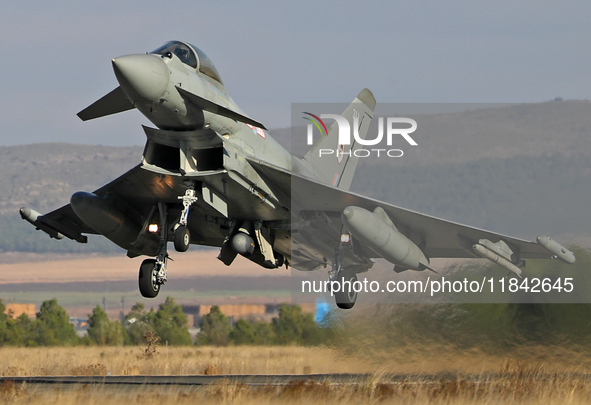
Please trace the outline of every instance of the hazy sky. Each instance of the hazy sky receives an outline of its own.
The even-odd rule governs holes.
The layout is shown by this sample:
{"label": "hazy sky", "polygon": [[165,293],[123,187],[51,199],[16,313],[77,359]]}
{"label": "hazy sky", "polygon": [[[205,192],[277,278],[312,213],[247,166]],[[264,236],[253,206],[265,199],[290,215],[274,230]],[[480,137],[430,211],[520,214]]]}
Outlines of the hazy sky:
{"label": "hazy sky", "polygon": [[113,145],[143,145],[144,137],[140,124],[147,122],[139,112],[133,111],[84,123],[75,114],[117,86],[110,60],[121,55],[151,51],[170,39],[184,40],[198,46],[213,60],[229,92],[246,113],[271,128],[289,126],[291,102],[349,102],[364,86],[372,90],[378,102],[541,102],[558,96],[568,99],[586,99],[591,91],[591,68],[588,43],[591,37],[591,4],[588,0],[552,2],[498,0],[493,2],[469,1],[390,1],[379,2],[319,1],[280,2],[274,1],[231,2],[227,1],[112,1],[90,2],[55,0],[51,2],[3,1],[0,12],[0,48],[2,52],[0,146],[41,142],[64,142]]}

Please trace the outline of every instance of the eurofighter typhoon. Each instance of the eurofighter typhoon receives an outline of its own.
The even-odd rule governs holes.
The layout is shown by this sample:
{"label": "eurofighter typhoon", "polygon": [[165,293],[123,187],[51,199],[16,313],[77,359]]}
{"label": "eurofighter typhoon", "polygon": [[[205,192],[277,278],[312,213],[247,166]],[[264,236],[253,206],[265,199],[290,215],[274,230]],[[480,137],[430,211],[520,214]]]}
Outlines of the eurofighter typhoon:
{"label": "eurofighter typhoon", "polygon": [[[21,217],[55,239],[69,238],[81,243],[87,243],[87,234],[100,234],[127,251],[128,257],[147,256],[139,269],[139,289],[143,297],[156,297],[167,280],[168,242],[172,242],[176,251],[185,253],[191,244],[220,247],[218,259],[229,266],[238,254],[266,268],[274,269],[286,265],[305,272],[329,266],[328,277],[332,280],[357,281],[357,274],[369,270],[377,257],[394,264],[395,271],[431,269],[429,259],[483,257],[518,275],[527,258],[557,258],[568,263],[575,263],[574,254],[547,236],[538,237],[537,243],[506,236],[432,217],[349,192],[357,160],[351,153],[323,157],[319,150],[339,150],[338,126],[336,120],[303,158],[294,157],[271,137],[263,124],[247,116],[230,97],[214,64],[200,49],[186,42],[171,41],[148,54],[133,54],[112,59],[112,66],[120,86],[77,114],[84,121],[137,108],[157,128],[143,127],[147,140],[140,164],[95,192],[77,192],[71,196],[70,204],[43,215],[29,208],[20,208]],[[355,125],[357,139],[365,139],[376,103],[371,92],[364,88],[340,116]],[[358,295],[351,287],[335,293],[336,303],[340,308],[352,308]]]}

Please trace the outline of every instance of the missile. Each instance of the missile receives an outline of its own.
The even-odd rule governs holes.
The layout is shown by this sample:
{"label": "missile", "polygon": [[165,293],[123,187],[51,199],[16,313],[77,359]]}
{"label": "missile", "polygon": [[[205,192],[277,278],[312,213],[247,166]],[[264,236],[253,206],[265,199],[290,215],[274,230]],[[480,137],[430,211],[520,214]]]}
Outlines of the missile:
{"label": "missile", "polygon": [[22,219],[26,220],[28,222],[33,225],[38,229],[46,233],[51,237],[57,239],[63,239],[64,235],[49,226],[38,219],[41,215],[40,213],[32,209],[26,207],[22,207],[19,211]]}
{"label": "missile", "polygon": [[418,246],[399,231],[387,216],[383,209],[378,207],[373,213],[360,207],[354,206],[348,206],[343,210],[342,219],[348,231],[358,240],[381,257],[398,266],[414,270],[423,270],[428,268],[429,261]]}
{"label": "missile", "polygon": [[480,244],[475,244],[471,247],[478,255],[491,261],[508,270],[509,271],[514,273],[520,277],[522,272],[521,269],[514,264],[509,261],[505,258],[490,250],[484,246]]}
{"label": "missile", "polygon": [[573,252],[567,249],[554,240],[547,236],[537,236],[537,243],[553,255],[553,258],[557,258],[564,262],[568,264],[573,264],[576,262],[576,258]]}
{"label": "missile", "polygon": [[122,248],[143,254],[152,253],[158,246],[142,246],[139,252],[138,247],[133,245],[140,235],[142,227],[128,216],[123,213],[110,202],[92,193],[84,192],[77,192],[72,195],[70,202],[72,208],[75,213],[81,220],[98,233],[104,236]]}

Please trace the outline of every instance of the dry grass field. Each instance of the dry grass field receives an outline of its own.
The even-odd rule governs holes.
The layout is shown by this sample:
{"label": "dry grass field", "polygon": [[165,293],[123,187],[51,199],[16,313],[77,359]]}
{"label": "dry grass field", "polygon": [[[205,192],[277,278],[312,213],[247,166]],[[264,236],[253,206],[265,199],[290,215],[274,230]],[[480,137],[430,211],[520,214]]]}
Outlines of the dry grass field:
{"label": "dry grass field", "polygon": [[387,352],[368,354],[361,345],[356,353],[350,353],[351,348],[341,349],[292,346],[169,347],[157,346],[154,355],[146,355],[146,346],[104,347],[52,347],[30,348],[0,347],[0,375],[11,376],[108,375],[176,375],[199,374],[284,374],[339,373],[406,374],[432,374],[441,373],[478,374],[499,372],[509,361],[532,368],[572,373],[590,373],[591,367],[588,356],[557,348],[551,350],[554,354],[543,357],[535,356],[533,352],[550,352],[548,348],[531,347],[508,357],[488,355],[476,350],[461,352],[440,345],[430,350],[424,347],[419,351],[401,349]]}
{"label": "dry grass field", "polygon": [[341,357],[337,352],[329,349],[321,349],[292,346],[284,347],[259,347],[249,346],[227,347],[171,347],[159,346],[153,356],[146,356],[144,347],[85,347],[63,348],[15,348],[5,347],[0,349],[0,372],[4,375],[22,376],[43,375],[113,375],[175,375],[198,374],[271,374],[344,373],[364,373],[373,371],[370,364]]}
{"label": "dry grass field", "polygon": [[[345,385],[335,385],[330,383],[300,382],[278,387],[274,386],[252,387],[227,381],[200,387],[172,387],[62,386],[27,386],[6,381],[0,385],[0,403],[47,404],[118,404],[190,404],[304,404],[321,402],[327,404],[426,404],[582,404],[591,402],[591,381],[576,370],[566,370],[544,365],[535,365],[502,360],[492,375],[483,372],[464,374],[459,370],[458,377],[417,383],[417,374],[410,373],[408,382],[392,383],[384,379],[387,373],[404,369],[377,367],[367,362],[356,361],[332,350],[297,347],[285,347],[173,348],[159,347],[155,356],[147,357],[142,347],[106,348],[5,348],[0,349],[0,370],[4,376],[43,375],[125,375],[146,374],[150,375],[181,374],[231,374],[254,373],[260,374],[307,373],[371,373],[368,378]],[[432,372],[427,363],[423,373]]]}

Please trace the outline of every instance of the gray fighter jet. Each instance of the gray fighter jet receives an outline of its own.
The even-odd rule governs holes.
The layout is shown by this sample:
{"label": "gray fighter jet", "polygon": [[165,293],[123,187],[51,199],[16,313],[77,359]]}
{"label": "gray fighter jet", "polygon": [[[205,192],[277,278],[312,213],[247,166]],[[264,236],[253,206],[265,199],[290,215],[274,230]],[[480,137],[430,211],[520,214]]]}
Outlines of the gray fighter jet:
{"label": "gray fighter jet", "polygon": [[[151,53],[122,56],[111,61],[120,86],[77,114],[84,121],[136,108],[158,128],[144,127],[147,141],[140,164],[110,183],[93,192],[76,192],[68,204],[43,216],[30,208],[20,208],[21,217],[56,239],[69,238],[86,244],[86,234],[100,234],[126,250],[129,257],[147,255],[139,270],[139,290],[144,297],[155,297],[167,280],[167,243],[172,241],[176,250],[183,253],[192,244],[220,247],[219,259],[228,266],[239,254],[266,268],[277,268],[283,265],[306,271],[328,267],[330,279],[357,281],[357,274],[371,268],[376,258],[383,258],[395,265],[395,271],[431,269],[429,259],[441,257],[453,258],[484,257],[517,274],[527,258],[559,258],[568,263],[575,263],[574,254],[548,237],[539,237],[537,243],[509,237],[432,217],[348,192],[358,160],[343,153],[328,158],[317,153],[320,149],[339,149],[336,121],[303,158],[294,157],[269,136],[264,125],[245,115],[230,97],[212,61],[198,48],[185,42],[171,41]],[[358,135],[365,138],[376,102],[371,92],[365,88],[341,115],[351,123],[358,122]],[[335,294],[337,305],[342,308],[352,308],[358,293],[347,288]]]}

